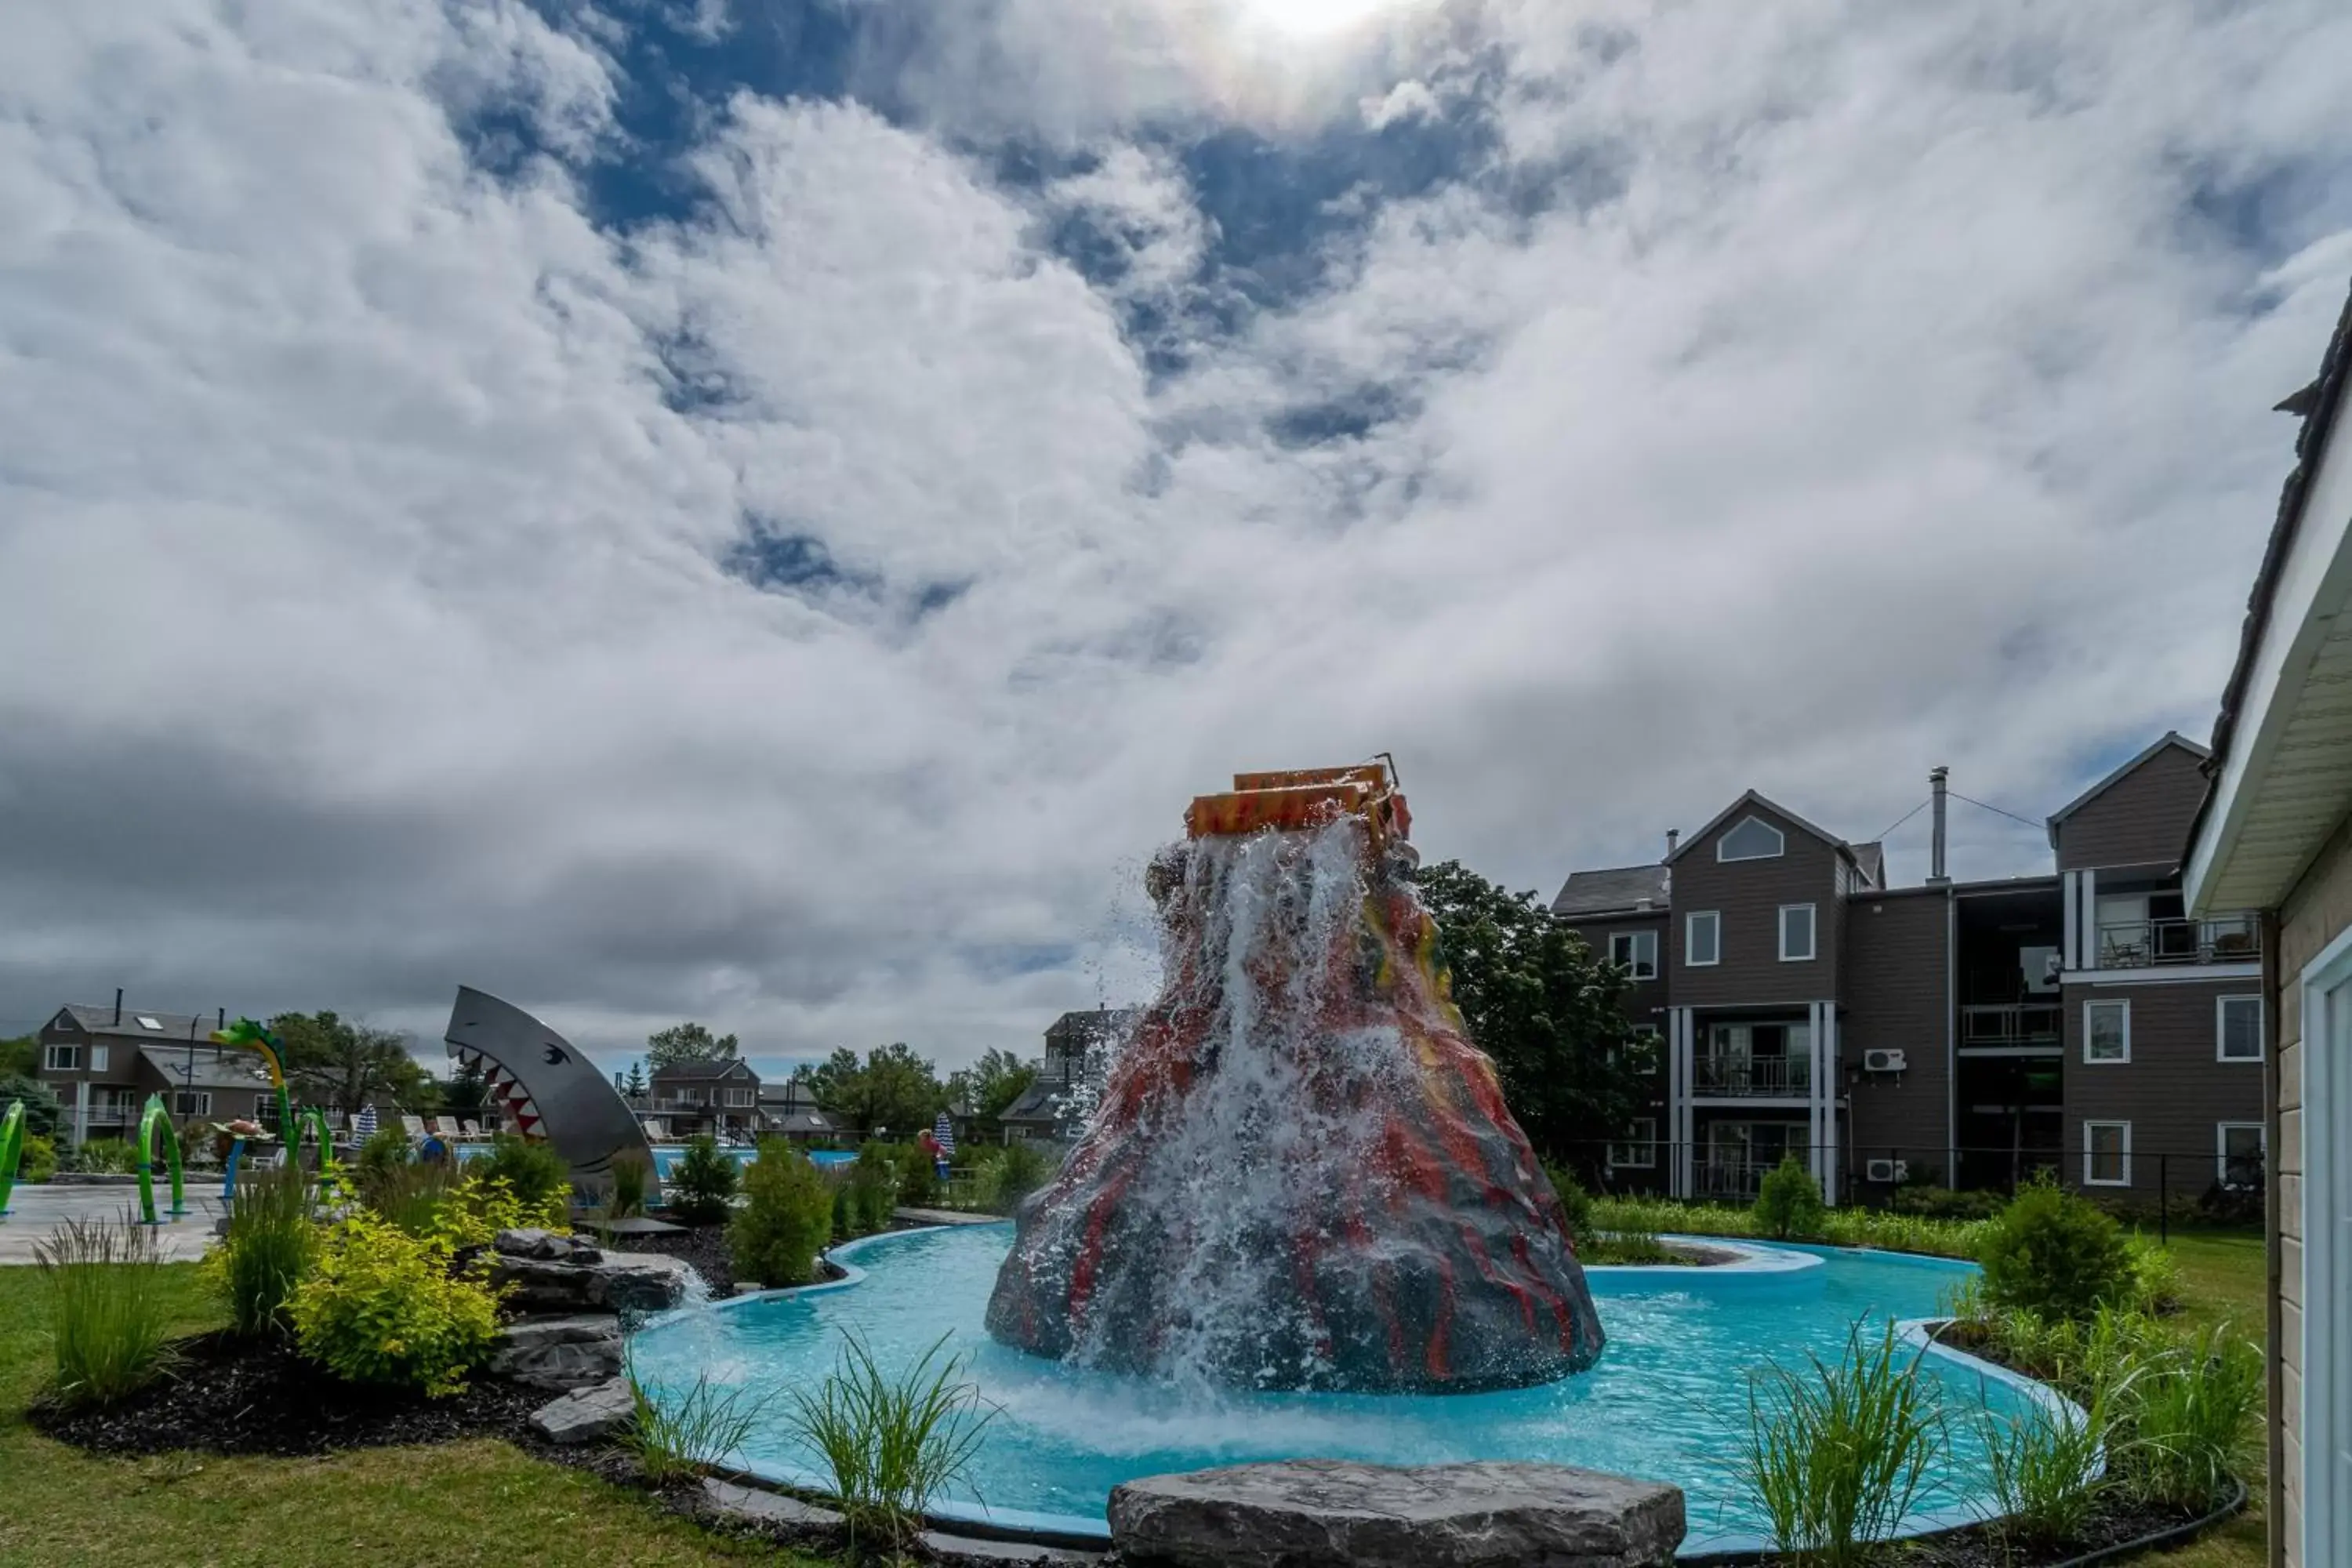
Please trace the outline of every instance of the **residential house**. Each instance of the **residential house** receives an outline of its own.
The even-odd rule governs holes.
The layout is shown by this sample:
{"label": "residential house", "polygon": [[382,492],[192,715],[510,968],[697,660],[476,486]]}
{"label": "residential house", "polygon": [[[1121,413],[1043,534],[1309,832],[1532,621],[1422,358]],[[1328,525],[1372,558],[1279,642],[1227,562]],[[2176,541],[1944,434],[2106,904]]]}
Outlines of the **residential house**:
{"label": "residential house", "polygon": [[807,1144],[830,1143],[841,1137],[845,1131],[816,1104],[807,1084],[798,1078],[789,1078],[780,1084],[763,1085],[757,1090],[758,1131],[762,1137],[780,1136],[791,1142]]}
{"label": "residential house", "polygon": [[2252,593],[2237,659],[2222,695],[2203,798],[2189,847],[2183,892],[2190,919],[2227,920],[2247,905],[2262,910],[2266,1091],[2262,1134],[2278,1154],[2268,1191],[2269,1517],[2272,1563],[2299,1568],[2352,1563],[2352,437],[2345,386],[2352,369],[2352,303],[2347,303],[2315,383],[2279,406],[2302,417],[2296,454]]}
{"label": "residential house", "polygon": [[1936,833],[1930,878],[1919,887],[1888,887],[1881,846],[1848,841],[1751,790],[1654,864],[1572,873],[1551,907],[1633,976],[1625,1003],[1636,1026],[1660,1043],[1651,1115],[1614,1132],[1605,1159],[1614,1184],[1684,1195],[1745,1198],[1785,1155],[1802,1159],[1832,1202],[1885,1194],[1904,1180],[2005,1186],[2042,1169],[2116,1198],[2195,1197],[2220,1184],[2261,1179],[2260,926],[2242,911],[2187,919],[2179,884],[2180,847],[2202,788],[2203,747],[2168,734],[2047,819],[2055,869],[2041,876],[1957,883],[1944,870],[1945,770],[1931,774]]}
{"label": "residential house", "polygon": [[194,1120],[222,1121],[248,1117],[276,1123],[276,1097],[258,1053],[247,1048],[217,1046],[209,1037],[221,1019],[125,1007],[120,991],[112,1005],[73,1005],[61,1007],[37,1032],[42,1055],[37,1074],[61,1101],[63,1140],[75,1147],[90,1139],[131,1137],[150,1095],[161,1094],[176,1124]]}
{"label": "residential house", "polygon": [[709,1133],[726,1142],[748,1140],[754,1135],[760,1114],[761,1082],[753,1069],[740,1059],[698,1059],[673,1063],[654,1068],[649,1079],[650,1114],[660,1121],[671,1136],[688,1137]]}
{"label": "residential house", "polygon": [[1090,1054],[1122,1038],[1139,1014],[1132,1008],[1072,1012],[1062,1015],[1045,1033],[1045,1052],[1034,1082],[998,1117],[1005,1143],[1018,1139],[1044,1142],[1068,1140],[1076,1133],[1077,1090],[1085,1080]]}

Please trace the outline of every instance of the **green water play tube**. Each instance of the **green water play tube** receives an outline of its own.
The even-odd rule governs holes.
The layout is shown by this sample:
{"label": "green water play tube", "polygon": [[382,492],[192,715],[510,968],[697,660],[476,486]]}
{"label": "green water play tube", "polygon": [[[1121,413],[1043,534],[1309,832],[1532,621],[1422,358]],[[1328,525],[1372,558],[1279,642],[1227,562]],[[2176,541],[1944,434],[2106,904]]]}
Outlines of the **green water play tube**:
{"label": "green water play tube", "polygon": [[25,1110],[23,1101],[19,1100],[12,1102],[4,1119],[0,1119],[0,1216],[5,1215],[9,1200],[21,1161]]}
{"label": "green water play tube", "polygon": [[143,1222],[152,1226],[158,1223],[152,1187],[152,1168],[155,1133],[160,1127],[165,1142],[173,1201],[171,1215],[175,1219],[185,1214],[183,1161],[178,1138],[160,1094],[151,1094],[141,1116],[137,1170]]}

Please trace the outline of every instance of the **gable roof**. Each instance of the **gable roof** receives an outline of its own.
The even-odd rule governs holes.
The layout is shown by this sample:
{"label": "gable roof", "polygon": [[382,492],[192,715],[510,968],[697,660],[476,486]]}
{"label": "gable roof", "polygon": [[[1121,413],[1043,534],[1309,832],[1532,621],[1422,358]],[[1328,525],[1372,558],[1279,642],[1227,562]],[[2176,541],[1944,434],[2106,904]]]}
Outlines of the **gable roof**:
{"label": "gable roof", "polygon": [[[185,1041],[191,1037],[207,1044],[215,1023],[200,1016],[157,1012],[125,1005],[117,1024],[113,1005],[92,1005],[71,1004],[59,1011],[70,1016],[75,1026],[92,1036],[126,1037],[149,1041]],[[151,1030],[140,1021],[143,1018],[153,1020],[159,1026]]]}
{"label": "gable roof", "polygon": [[2210,757],[2210,750],[2173,731],[2167,731],[2164,736],[2111,772],[2047,819],[2048,838],[2053,847],[2056,848],[2060,826],[2064,820],[2115,786],[2170,746],[2179,746],[2202,763]]}
{"label": "gable roof", "polygon": [[[1572,919],[1588,919],[1606,915],[1664,913],[1669,906],[1670,876],[1664,862],[1646,865],[1571,872],[1551,905],[1553,914]],[[1643,909],[1643,900],[1648,900],[1649,909]]]}
{"label": "gable roof", "polygon": [[740,1058],[704,1059],[699,1058],[669,1064],[654,1069],[650,1077],[663,1081],[714,1081],[737,1075],[739,1068],[742,1075],[756,1078],[756,1074]]}
{"label": "gable roof", "polygon": [[269,1091],[271,1085],[257,1052],[241,1048],[207,1047],[194,1052],[167,1045],[143,1045],[139,1053],[174,1089]]}
{"label": "gable roof", "polygon": [[1713,835],[1716,830],[1741,811],[1760,805],[1857,863],[1858,868],[1862,864],[1858,847],[1818,826],[1750,788],[1694,834],[1686,837],[1666,858],[1665,864],[1671,866]]}
{"label": "gable roof", "polygon": [[1883,845],[1879,840],[1848,846],[1858,868],[1874,888],[1883,889],[1885,881],[1885,858]]}

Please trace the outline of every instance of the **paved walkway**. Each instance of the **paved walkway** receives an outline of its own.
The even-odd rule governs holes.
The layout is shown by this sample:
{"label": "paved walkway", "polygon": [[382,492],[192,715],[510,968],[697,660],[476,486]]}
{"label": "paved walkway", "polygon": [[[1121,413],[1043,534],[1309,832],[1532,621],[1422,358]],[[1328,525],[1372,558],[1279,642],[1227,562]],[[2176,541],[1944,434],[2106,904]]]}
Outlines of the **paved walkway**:
{"label": "paved walkway", "polygon": [[[138,1192],[136,1186],[17,1185],[12,1191],[7,1216],[0,1219],[0,1266],[33,1264],[35,1244],[47,1238],[61,1221],[73,1218],[116,1222],[138,1213]],[[216,1176],[186,1186],[187,1215],[176,1221],[166,1219],[154,1229],[165,1259],[189,1262],[200,1258],[216,1240],[213,1227],[223,1213]],[[159,1215],[169,1210],[169,1183],[156,1183]]]}

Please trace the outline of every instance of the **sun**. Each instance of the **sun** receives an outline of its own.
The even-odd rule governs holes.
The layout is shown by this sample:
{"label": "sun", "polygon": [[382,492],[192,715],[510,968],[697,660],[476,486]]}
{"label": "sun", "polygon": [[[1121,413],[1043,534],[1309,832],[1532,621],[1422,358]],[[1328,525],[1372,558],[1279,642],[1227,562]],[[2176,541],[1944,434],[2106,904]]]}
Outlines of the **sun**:
{"label": "sun", "polygon": [[1244,13],[1263,25],[1295,37],[1314,37],[1345,31],[1397,5],[1399,0],[1242,0]]}

